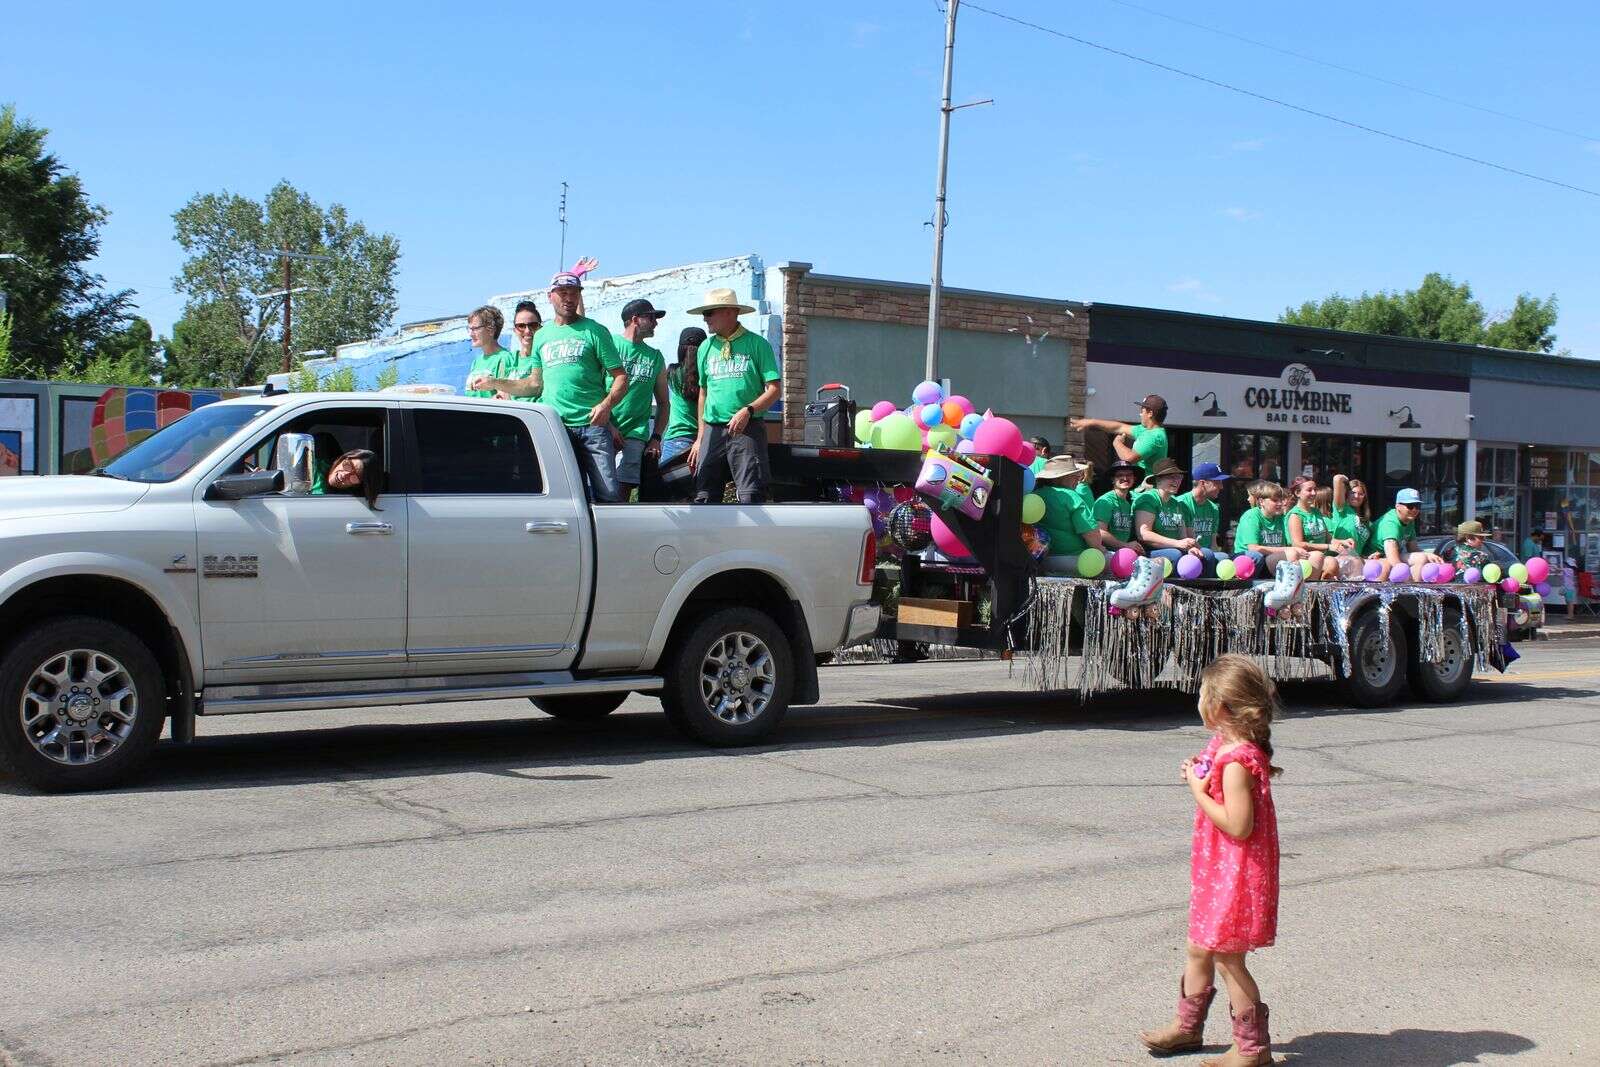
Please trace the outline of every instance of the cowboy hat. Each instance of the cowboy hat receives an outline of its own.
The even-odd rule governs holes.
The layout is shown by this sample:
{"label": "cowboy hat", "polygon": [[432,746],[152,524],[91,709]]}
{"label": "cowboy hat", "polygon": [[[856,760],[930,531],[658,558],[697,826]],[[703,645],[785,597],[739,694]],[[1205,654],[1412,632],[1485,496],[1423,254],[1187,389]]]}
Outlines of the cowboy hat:
{"label": "cowboy hat", "polygon": [[735,290],[729,288],[713,288],[706,292],[704,304],[687,310],[686,315],[702,315],[711,311],[723,308],[734,308],[741,314],[754,312],[756,308],[739,303]]}
{"label": "cowboy hat", "polygon": [[1177,475],[1181,477],[1185,473],[1179,465],[1169,457],[1164,457],[1156,463],[1154,469],[1150,471],[1149,478],[1152,482],[1168,476]]}
{"label": "cowboy hat", "polygon": [[1110,466],[1105,473],[1108,478],[1114,479],[1120,473],[1125,471],[1132,473],[1139,478],[1143,479],[1145,472],[1142,466],[1134,463],[1119,462]]}
{"label": "cowboy hat", "polygon": [[1080,474],[1089,469],[1087,464],[1078,461],[1069,454],[1062,454],[1050,458],[1036,473],[1036,481],[1048,481]]}

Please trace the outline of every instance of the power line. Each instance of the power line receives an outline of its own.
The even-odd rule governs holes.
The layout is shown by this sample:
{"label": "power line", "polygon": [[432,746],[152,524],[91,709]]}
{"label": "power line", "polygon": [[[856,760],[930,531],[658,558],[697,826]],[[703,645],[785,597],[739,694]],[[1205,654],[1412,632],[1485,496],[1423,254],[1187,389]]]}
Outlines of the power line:
{"label": "power line", "polygon": [[1374,135],[1474,164],[1598,198],[1600,192],[1469,155],[1359,123],[1162,63],[972,3],[967,4],[971,9],[1036,31],[1084,45],[1097,50],[1248,97]]}
{"label": "power line", "polygon": [[1586,141],[1596,141],[1600,139],[1595,137],[1533,119],[1452,97],[1421,87],[1343,65],[1216,27],[1207,25],[1124,0],[1108,0],[1108,2],[1166,20],[1342,72],[1426,96],[1444,102]]}

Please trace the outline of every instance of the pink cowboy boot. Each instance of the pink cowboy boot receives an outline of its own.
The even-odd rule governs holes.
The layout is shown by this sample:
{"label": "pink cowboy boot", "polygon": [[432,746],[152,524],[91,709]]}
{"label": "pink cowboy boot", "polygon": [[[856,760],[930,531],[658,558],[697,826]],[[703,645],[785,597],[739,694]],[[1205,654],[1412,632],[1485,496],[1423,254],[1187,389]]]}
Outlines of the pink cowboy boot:
{"label": "pink cowboy boot", "polygon": [[1263,1003],[1258,1003],[1232,1014],[1234,1044],[1222,1057],[1203,1061],[1201,1067],[1259,1067],[1273,1063],[1268,1028],[1268,1006]]}
{"label": "pink cowboy boot", "polygon": [[1204,1022],[1215,994],[1215,986],[1209,985],[1197,994],[1185,996],[1183,992],[1183,980],[1180,975],[1180,994],[1175,1021],[1162,1029],[1141,1032],[1139,1038],[1153,1055],[1169,1055],[1197,1050],[1202,1047]]}

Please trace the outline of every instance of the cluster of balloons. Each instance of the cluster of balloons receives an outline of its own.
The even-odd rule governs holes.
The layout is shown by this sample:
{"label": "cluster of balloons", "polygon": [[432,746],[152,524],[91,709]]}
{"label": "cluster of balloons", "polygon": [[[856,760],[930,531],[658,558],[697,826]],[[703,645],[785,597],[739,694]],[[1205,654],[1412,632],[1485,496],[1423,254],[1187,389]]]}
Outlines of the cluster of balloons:
{"label": "cluster of balloons", "polygon": [[[1492,563],[1482,568],[1469,567],[1460,571],[1451,563],[1426,563],[1414,574],[1407,564],[1398,564],[1389,571],[1388,582],[1450,583],[1454,582],[1498,584],[1505,592],[1516,593],[1529,583],[1540,596],[1549,595],[1549,563],[1540,556],[1523,563],[1514,564],[1504,570]],[[1125,579],[1132,575],[1138,556],[1131,548],[1122,548],[1110,554],[1089,547],[1078,554],[1077,560],[1079,576],[1095,578],[1108,570],[1113,578]],[[1216,577],[1223,581],[1248,581],[1256,575],[1257,563],[1251,556],[1241,554],[1231,559],[1222,557],[1216,565]],[[1198,557],[1184,555],[1174,569],[1180,579],[1191,580],[1202,576],[1203,564]],[[1361,576],[1365,581],[1378,581],[1382,577],[1383,565],[1380,560],[1367,560]],[[1309,561],[1301,561],[1302,573],[1310,579],[1312,569]],[[1164,561],[1167,575],[1175,573],[1170,561]]]}
{"label": "cluster of balloons", "polygon": [[1551,588],[1548,582],[1550,567],[1548,561],[1541,557],[1532,557],[1524,563],[1514,563],[1503,570],[1499,565],[1491,563],[1482,568],[1467,568],[1462,577],[1469,584],[1480,582],[1499,585],[1503,591],[1514,594],[1520,592],[1525,585],[1532,585],[1534,593],[1542,597],[1550,594]]}

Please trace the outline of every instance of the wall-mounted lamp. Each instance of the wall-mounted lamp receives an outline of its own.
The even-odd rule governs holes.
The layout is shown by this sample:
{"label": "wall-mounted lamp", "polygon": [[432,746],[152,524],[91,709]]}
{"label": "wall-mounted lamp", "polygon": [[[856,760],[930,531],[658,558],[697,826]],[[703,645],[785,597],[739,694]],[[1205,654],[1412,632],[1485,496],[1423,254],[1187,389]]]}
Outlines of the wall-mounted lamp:
{"label": "wall-mounted lamp", "polygon": [[1193,402],[1198,404],[1207,397],[1211,398],[1211,404],[1209,408],[1202,413],[1202,417],[1218,418],[1222,417],[1226,417],[1226,412],[1220,408],[1216,392],[1212,391],[1200,396],[1193,397]]}
{"label": "wall-mounted lamp", "polygon": [[1406,405],[1389,412],[1389,417],[1394,417],[1400,415],[1403,411],[1405,414],[1405,419],[1399,424],[1399,428],[1404,429],[1414,429],[1421,428],[1421,424],[1414,419],[1411,407]]}

